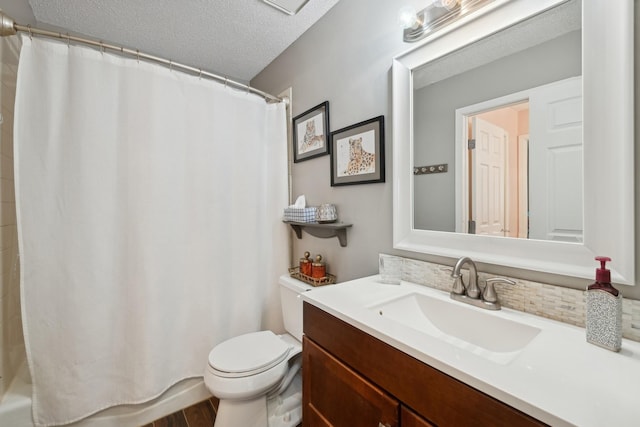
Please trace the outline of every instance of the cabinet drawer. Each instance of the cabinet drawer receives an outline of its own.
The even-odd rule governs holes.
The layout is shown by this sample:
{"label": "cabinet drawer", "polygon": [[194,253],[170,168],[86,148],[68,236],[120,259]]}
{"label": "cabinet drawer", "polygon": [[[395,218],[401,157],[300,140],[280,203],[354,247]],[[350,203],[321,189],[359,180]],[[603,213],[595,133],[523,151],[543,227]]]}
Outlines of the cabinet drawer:
{"label": "cabinet drawer", "polygon": [[455,426],[472,424],[478,426],[541,426],[545,424],[467,385],[367,334],[308,303],[304,303],[304,334],[342,362],[436,425],[443,426]]}
{"label": "cabinet drawer", "polygon": [[397,401],[359,375],[311,341],[305,337],[303,341],[303,426],[308,427],[379,426],[398,427],[398,417],[399,405]]}

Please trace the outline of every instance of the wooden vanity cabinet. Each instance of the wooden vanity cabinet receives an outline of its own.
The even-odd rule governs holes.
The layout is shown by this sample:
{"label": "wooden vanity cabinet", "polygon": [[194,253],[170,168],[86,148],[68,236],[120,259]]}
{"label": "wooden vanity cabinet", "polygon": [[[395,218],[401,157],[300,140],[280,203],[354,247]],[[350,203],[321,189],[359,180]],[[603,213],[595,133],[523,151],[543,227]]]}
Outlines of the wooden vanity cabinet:
{"label": "wooden vanity cabinet", "polygon": [[306,397],[303,416],[304,426],[340,426],[435,427],[404,406],[397,400],[367,380],[334,357],[308,338],[303,337],[304,353],[303,365],[308,367],[304,374],[303,393]]}
{"label": "wooden vanity cabinet", "polygon": [[352,370],[313,342],[305,337],[304,342],[303,366],[307,367],[303,374],[303,394],[308,398],[303,408],[303,426],[375,426],[379,425],[393,427],[399,427],[399,416],[398,412],[399,402]]}
{"label": "wooden vanity cabinet", "polygon": [[435,426],[413,412],[405,406],[400,406],[401,418],[401,426],[404,427],[435,427]]}
{"label": "wooden vanity cabinet", "polygon": [[541,422],[445,374],[310,304],[304,302],[303,377],[303,427],[348,427],[369,426],[378,427],[475,426],[545,426]]}

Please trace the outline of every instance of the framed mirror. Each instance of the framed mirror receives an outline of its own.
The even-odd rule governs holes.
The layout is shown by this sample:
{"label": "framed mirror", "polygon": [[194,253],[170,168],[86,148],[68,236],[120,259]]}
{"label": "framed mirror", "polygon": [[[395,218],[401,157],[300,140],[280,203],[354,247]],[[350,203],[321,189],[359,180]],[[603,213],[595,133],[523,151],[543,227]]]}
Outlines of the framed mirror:
{"label": "framed mirror", "polygon": [[[394,210],[394,248],[449,257],[471,256],[475,261],[592,279],[596,255],[611,256],[613,281],[630,285],[635,283],[633,157],[633,1],[579,0],[498,0],[426,38],[419,46],[393,59]],[[493,141],[492,152],[503,152],[491,160],[480,151]],[[443,166],[442,173],[413,174],[434,165]]]}

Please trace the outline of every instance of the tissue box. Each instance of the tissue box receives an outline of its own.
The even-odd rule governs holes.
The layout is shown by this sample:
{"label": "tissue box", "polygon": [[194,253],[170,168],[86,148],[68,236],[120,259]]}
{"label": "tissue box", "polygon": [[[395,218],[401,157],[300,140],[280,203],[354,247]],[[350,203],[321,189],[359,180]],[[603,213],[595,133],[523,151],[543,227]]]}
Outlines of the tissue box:
{"label": "tissue box", "polygon": [[288,207],[284,209],[284,220],[287,221],[310,223],[316,221],[316,215],[317,207],[295,208]]}

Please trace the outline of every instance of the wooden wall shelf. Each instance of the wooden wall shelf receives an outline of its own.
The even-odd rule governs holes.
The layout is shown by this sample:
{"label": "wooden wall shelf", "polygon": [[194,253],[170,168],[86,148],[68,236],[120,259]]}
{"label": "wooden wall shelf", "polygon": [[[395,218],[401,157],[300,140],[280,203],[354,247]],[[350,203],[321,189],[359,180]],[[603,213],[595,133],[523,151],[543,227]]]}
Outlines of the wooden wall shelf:
{"label": "wooden wall shelf", "polygon": [[324,238],[337,237],[341,247],[347,247],[347,229],[353,226],[351,224],[339,222],[331,223],[307,223],[288,221],[282,221],[285,223],[290,225],[296,234],[298,239],[302,239],[302,230],[315,237]]}

